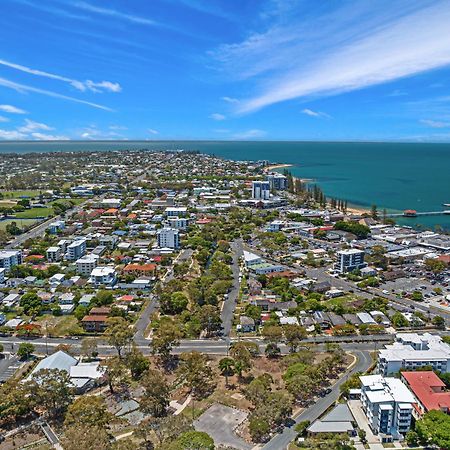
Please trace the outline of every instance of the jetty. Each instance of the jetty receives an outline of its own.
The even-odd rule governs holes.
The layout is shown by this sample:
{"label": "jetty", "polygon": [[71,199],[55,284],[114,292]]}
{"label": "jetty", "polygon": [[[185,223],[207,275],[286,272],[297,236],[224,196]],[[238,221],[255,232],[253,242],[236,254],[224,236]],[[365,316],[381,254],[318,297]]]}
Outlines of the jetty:
{"label": "jetty", "polygon": [[427,216],[446,215],[450,215],[450,210],[435,211],[419,212],[412,210],[407,210],[401,213],[391,213],[387,214],[387,217],[407,217],[412,218],[420,216]]}

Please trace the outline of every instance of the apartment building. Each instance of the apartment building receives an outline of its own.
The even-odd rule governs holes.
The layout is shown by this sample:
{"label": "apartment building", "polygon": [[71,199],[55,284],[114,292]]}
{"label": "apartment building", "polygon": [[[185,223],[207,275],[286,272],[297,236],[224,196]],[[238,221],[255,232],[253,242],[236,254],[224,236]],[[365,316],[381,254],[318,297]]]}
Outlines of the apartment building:
{"label": "apartment building", "polygon": [[158,230],[157,234],[158,248],[165,248],[178,249],[180,245],[180,241],[179,232],[177,229],[169,228],[163,228]]}
{"label": "apartment building", "polygon": [[413,395],[401,380],[394,378],[386,378],[380,375],[360,376],[361,384],[361,398],[362,408],[367,417],[369,425],[374,434],[379,434],[384,442],[394,439],[402,439],[409,430],[411,426],[412,413],[415,400]]}
{"label": "apartment building", "polygon": [[80,258],[85,255],[86,251],[86,241],[85,239],[81,239],[73,242],[67,246],[67,250],[66,257],[69,260],[74,261]]}
{"label": "apartment building", "polygon": [[11,267],[22,264],[22,252],[19,250],[0,250],[0,268],[4,268],[7,273],[9,271]]}
{"label": "apartment building", "polygon": [[98,266],[99,257],[96,255],[88,255],[81,258],[79,258],[76,262],[77,273],[80,275],[87,277],[91,275],[92,271]]}
{"label": "apartment building", "polygon": [[89,284],[90,283],[96,286],[102,286],[100,285],[108,286],[112,286],[116,283],[117,279],[116,273],[114,268],[104,266],[106,267],[97,267],[92,270],[89,280]]}
{"label": "apartment building", "polygon": [[270,198],[270,185],[269,181],[253,181],[252,184],[252,198],[258,200],[269,200]]}
{"label": "apartment building", "polygon": [[286,190],[288,187],[288,180],[286,176],[278,173],[271,173],[266,176],[266,180],[269,182],[270,188],[270,189],[277,190]]}
{"label": "apartment building", "polygon": [[355,249],[347,249],[336,252],[336,260],[335,267],[339,272],[343,273],[350,272],[356,269],[360,269],[366,266],[364,259],[365,252],[361,250]]}
{"label": "apartment building", "polygon": [[57,246],[52,246],[47,249],[46,252],[47,261],[52,262],[57,262],[61,260],[61,248]]}
{"label": "apartment building", "polygon": [[434,371],[450,372],[450,346],[441,340],[442,337],[428,333],[421,335],[414,333],[400,333],[396,335],[396,342],[390,345],[386,345],[385,348],[380,350],[378,359],[377,372],[385,376],[390,374],[397,373],[401,370],[416,370],[430,366]]}

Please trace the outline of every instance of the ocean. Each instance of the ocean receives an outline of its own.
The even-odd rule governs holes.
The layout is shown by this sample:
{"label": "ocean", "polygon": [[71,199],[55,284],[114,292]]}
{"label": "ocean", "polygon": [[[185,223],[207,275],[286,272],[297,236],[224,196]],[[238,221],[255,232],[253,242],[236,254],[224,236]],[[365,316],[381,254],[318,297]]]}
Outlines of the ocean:
{"label": "ocean", "polygon": [[[91,151],[147,149],[152,150],[195,150],[234,160],[268,160],[272,162],[292,164],[290,169],[294,176],[311,179],[323,188],[326,195],[347,200],[350,205],[369,208],[375,203],[380,211],[384,208],[391,212],[397,212],[412,208],[419,212],[440,211],[447,208],[442,203],[450,203],[450,144],[414,143],[325,142],[225,141],[104,141],[98,142],[68,141],[66,142],[0,142],[0,153],[13,153],[67,151]],[[450,232],[450,215],[399,218],[399,222],[406,225],[434,228],[439,226]]]}

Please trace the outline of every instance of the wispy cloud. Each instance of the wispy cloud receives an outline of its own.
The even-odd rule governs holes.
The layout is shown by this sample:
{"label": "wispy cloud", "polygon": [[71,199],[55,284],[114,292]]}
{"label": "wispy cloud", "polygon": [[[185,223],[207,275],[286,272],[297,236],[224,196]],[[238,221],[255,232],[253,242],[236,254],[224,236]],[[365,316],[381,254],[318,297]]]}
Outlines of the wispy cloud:
{"label": "wispy cloud", "polygon": [[432,128],[450,128],[450,122],[440,121],[435,120],[423,119],[424,120],[420,120],[420,123]]}
{"label": "wispy cloud", "polygon": [[98,93],[105,91],[114,92],[120,92],[122,89],[119,83],[107,81],[95,82],[91,80],[82,81],[67,77],[43,71],[31,68],[10,62],[0,58],[0,65],[2,65],[19,71],[34,75],[65,82],[70,84],[70,85],[78,90],[83,91],[89,90]]}
{"label": "wispy cloud", "polygon": [[26,114],[28,113],[24,110],[16,107],[12,105],[3,104],[1,105],[0,106],[0,111],[3,111],[8,113],[17,114]]}
{"label": "wispy cloud", "polygon": [[258,92],[252,97],[242,101],[237,109],[241,113],[248,113],[275,103],[303,97],[334,95],[396,80],[450,64],[450,34],[447,27],[450,22],[450,3],[445,0],[417,2],[398,1],[393,4],[385,0],[377,2],[338,2],[333,6],[334,10],[326,14],[317,6],[313,13],[303,14],[301,7],[280,17],[264,31],[254,33],[243,42],[222,46],[213,55],[231,75],[237,74],[237,80],[255,80]]}
{"label": "wispy cloud", "polygon": [[228,103],[235,104],[239,103],[239,99],[231,97],[225,96],[221,97],[221,99]]}
{"label": "wispy cloud", "polygon": [[55,92],[42,89],[27,85],[16,83],[12,81],[2,78],[0,78],[0,85],[14,90],[18,92],[23,93],[31,92],[40,94],[51,97],[69,101],[77,103],[83,104],[99,109],[112,112],[113,111],[111,108],[95,103],[64,95]]}
{"label": "wispy cloud", "polygon": [[251,129],[249,130],[237,133],[232,136],[233,139],[240,140],[249,140],[261,138],[267,135],[267,132],[263,130],[257,129]]}
{"label": "wispy cloud", "polygon": [[2,116],[0,116],[0,122],[9,122],[10,120],[9,118]]}
{"label": "wispy cloud", "polygon": [[159,131],[151,128],[147,130],[150,134],[154,135],[158,135],[159,133]]}
{"label": "wispy cloud", "polygon": [[55,129],[43,123],[36,122],[29,119],[25,119],[25,125],[22,126],[18,128],[18,131],[24,133],[29,133],[38,130],[50,131]]}
{"label": "wispy cloud", "polygon": [[73,6],[91,12],[98,14],[117,18],[126,20],[133,23],[153,26],[157,25],[157,22],[148,18],[143,17],[122,12],[114,9],[99,7],[83,1],[78,1],[73,3]]}
{"label": "wispy cloud", "polygon": [[213,113],[208,117],[216,121],[222,121],[226,119],[226,116],[222,114],[218,113]]}
{"label": "wispy cloud", "polygon": [[0,129],[0,139],[9,140],[21,140],[26,139],[26,135],[17,131],[18,130],[8,130]]}
{"label": "wispy cloud", "polygon": [[397,89],[388,94],[389,97],[397,97],[405,96],[409,95],[405,92],[398,89]]}
{"label": "wispy cloud", "polygon": [[320,118],[330,118],[331,116],[326,113],[319,111],[314,111],[310,109],[306,108],[301,111],[302,113],[311,117]]}
{"label": "wispy cloud", "polygon": [[50,131],[54,130],[54,128],[46,124],[34,121],[29,119],[25,119],[24,124],[15,128],[16,129],[8,130],[0,129],[0,139],[9,140],[70,140],[67,136],[62,135],[58,135],[46,133],[42,133],[42,131]]}

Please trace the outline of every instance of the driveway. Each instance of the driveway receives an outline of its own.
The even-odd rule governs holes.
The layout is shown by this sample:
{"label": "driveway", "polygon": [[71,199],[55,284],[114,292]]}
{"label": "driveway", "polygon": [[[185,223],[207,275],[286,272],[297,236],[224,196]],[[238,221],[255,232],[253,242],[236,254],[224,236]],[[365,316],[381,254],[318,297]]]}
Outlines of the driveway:
{"label": "driveway", "polygon": [[381,446],[380,439],[374,435],[369,425],[365,414],[362,409],[362,405],[360,400],[349,400],[348,405],[357,423],[358,427],[366,432],[366,439],[369,444],[380,444]]}
{"label": "driveway", "polygon": [[194,428],[198,431],[206,432],[213,438],[216,446],[222,445],[229,446],[238,450],[251,450],[253,446],[245,441],[236,434],[235,429],[247,418],[247,413],[234,408],[215,403],[198,418],[194,423]]}

